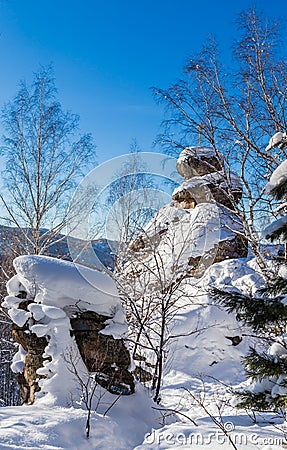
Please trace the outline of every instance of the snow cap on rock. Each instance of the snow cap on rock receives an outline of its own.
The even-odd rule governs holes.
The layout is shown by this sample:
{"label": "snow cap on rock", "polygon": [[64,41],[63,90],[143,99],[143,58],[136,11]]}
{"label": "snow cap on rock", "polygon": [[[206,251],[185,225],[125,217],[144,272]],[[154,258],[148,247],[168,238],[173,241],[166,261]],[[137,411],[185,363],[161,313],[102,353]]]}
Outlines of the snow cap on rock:
{"label": "snow cap on rock", "polygon": [[187,180],[195,176],[202,175],[222,170],[223,159],[222,155],[211,148],[205,147],[196,147],[192,146],[186,148],[181,152],[176,165],[177,170],[179,174],[183,176],[185,180]]}

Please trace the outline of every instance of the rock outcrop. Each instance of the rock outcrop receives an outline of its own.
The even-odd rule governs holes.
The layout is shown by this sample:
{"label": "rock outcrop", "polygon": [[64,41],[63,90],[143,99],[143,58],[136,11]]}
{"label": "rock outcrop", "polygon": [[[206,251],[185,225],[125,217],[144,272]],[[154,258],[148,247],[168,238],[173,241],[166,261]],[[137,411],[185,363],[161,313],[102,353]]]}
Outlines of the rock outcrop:
{"label": "rock outcrop", "polygon": [[130,247],[131,252],[130,257],[131,262],[127,262],[125,275],[129,277],[142,277],[144,272],[143,263],[152,268],[155,250],[164,260],[163,269],[165,282],[174,278],[175,272],[184,277],[189,276],[200,277],[211,264],[233,258],[246,257],[248,252],[247,242],[244,237],[243,226],[235,211],[236,207],[242,196],[242,187],[239,177],[233,173],[225,174],[224,169],[223,157],[212,149],[204,147],[188,147],[180,154],[176,168],[185,180],[179,187],[175,189],[172,196],[173,202],[160,210],[148,225],[143,233],[139,235]]}
{"label": "rock outcrop", "polygon": [[[194,303],[194,308],[202,302],[201,293],[197,289],[210,266],[228,259],[247,257],[247,243],[244,237],[243,226],[236,211],[236,207],[242,196],[242,188],[239,177],[233,173],[225,173],[223,157],[212,149],[203,147],[188,147],[180,155],[176,165],[178,173],[184,177],[183,183],[174,190],[171,203],[162,207],[129,247],[129,253],[124,266],[122,282],[128,292],[139,317],[134,317],[138,327],[131,328],[135,342],[141,342],[134,348],[134,359],[136,366],[134,373],[138,380],[149,383],[153,388],[156,384],[160,355],[156,352],[161,344],[159,337],[162,329],[169,340],[174,333],[173,326],[178,326],[179,332],[178,336],[181,336],[181,322],[184,316],[184,310]],[[155,347],[151,351],[151,341]],[[138,330],[145,329],[140,335]],[[194,324],[191,330],[197,329]]]}
{"label": "rock outcrop", "polygon": [[[25,362],[23,366],[23,371],[17,373],[17,379],[21,394],[22,402],[25,403],[32,404],[35,399],[35,393],[40,391],[38,380],[42,377],[37,374],[38,369],[43,366],[44,359],[43,355],[48,342],[45,337],[37,337],[36,333],[31,333],[29,329],[28,322],[21,327],[14,323],[12,325],[12,337],[21,347],[26,353],[25,358]],[[32,302],[28,301],[22,301],[18,308],[26,312],[28,305]],[[24,296],[26,298],[26,292]]]}
{"label": "rock outcrop", "polygon": [[[131,358],[124,339],[127,328],[124,312],[115,287],[109,277],[96,271],[52,258],[36,256],[24,256],[15,259],[14,264],[17,273],[7,284],[8,295],[3,303],[13,321],[12,332],[14,340],[18,343],[19,349],[14,358],[12,369],[17,375],[23,403],[33,404],[37,392],[42,395],[49,394],[55,397],[55,403],[60,398],[68,399],[74,391],[78,390],[80,386],[74,386],[75,381],[80,383],[79,373],[84,384],[91,374],[96,383],[114,394],[128,395],[134,393],[134,380],[129,370]],[[59,387],[59,375],[64,380]]]}
{"label": "rock outcrop", "polygon": [[185,209],[194,208],[197,204],[215,202],[228,208],[233,210],[242,197],[242,187],[239,177],[233,173],[228,173],[224,171],[224,164],[222,156],[211,149],[203,147],[188,147],[181,153],[177,163],[177,171],[184,177],[185,181],[181,186],[176,189],[173,194],[174,205]]}
{"label": "rock outcrop", "polygon": [[206,174],[218,172],[222,170],[223,159],[220,155],[215,153],[214,149],[203,147],[186,147],[181,153],[176,164],[176,168],[179,174],[186,180],[188,180],[193,177],[206,175]]}
{"label": "rock outcrop", "polygon": [[128,395],[134,392],[134,384],[133,377],[128,370],[131,364],[131,360],[130,355],[124,343],[123,339],[115,339],[109,335],[99,333],[105,329],[105,322],[110,318],[91,311],[81,313],[75,314],[71,319],[72,335],[74,335],[82,358],[89,372],[94,373],[98,383],[110,392],[115,394]]}

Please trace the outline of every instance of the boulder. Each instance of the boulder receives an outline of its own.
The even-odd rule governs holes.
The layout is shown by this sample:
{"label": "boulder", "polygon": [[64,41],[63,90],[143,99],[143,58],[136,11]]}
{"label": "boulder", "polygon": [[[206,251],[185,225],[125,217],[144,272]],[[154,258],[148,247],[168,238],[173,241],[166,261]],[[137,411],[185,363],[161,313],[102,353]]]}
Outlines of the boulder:
{"label": "boulder", "polygon": [[101,330],[105,329],[105,323],[109,318],[91,311],[81,313],[77,313],[71,320],[72,334],[75,338],[82,358],[89,372],[95,373],[97,382],[112,393],[126,395],[134,392],[134,384],[133,377],[128,369],[131,363],[130,355],[124,343],[123,339],[115,339],[109,335],[101,334]]}
{"label": "boulder", "polygon": [[[130,354],[124,343],[123,339],[115,339],[109,335],[100,334],[100,330],[104,330],[106,320],[110,318],[91,311],[81,313],[77,313],[71,320],[71,334],[74,336],[83,360],[89,372],[95,373],[97,382],[111,393],[115,394],[128,395],[134,393],[134,382],[132,374],[128,370],[131,363]],[[26,352],[23,372],[18,374],[17,377],[23,403],[32,404],[35,399],[35,393],[40,391],[39,380],[44,377],[37,373],[47,358],[42,357],[49,342],[46,337],[39,337],[30,331],[27,322],[22,328],[13,323],[12,328],[12,335],[14,340],[23,347]],[[21,302],[21,309],[27,310],[27,306],[32,302]]]}
{"label": "boulder", "polygon": [[221,154],[216,154],[214,150],[206,147],[186,147],[181,153],[176,164],[176,168],[179,174],[183,176],[185,180],[187,180],[195,176],[201,176],[210,173],[220,171],[222,170],[223,158]]}
{"label": "boulder", "polygon": [[205,203],[216,202],[230,209],[234,210],[236,205],[242,197],[242,186],[239,177],[233,173],[228,174],[229,182],[227,183],[225,174],[222,171],[205,174],[201,176],[193,176],[187,180],[180,186],[174,190],[172,197],[175,202],[175,206],[186,209],[193,208],[200,203]]}

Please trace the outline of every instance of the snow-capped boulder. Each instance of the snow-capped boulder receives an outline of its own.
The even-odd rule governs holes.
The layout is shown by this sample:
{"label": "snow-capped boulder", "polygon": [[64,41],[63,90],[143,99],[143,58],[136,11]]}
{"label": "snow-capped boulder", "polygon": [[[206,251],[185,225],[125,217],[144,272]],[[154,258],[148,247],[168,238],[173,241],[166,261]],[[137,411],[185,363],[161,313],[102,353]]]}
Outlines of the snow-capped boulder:
{"label": "snow-capped boulder", "polygon": [[215,154],[214,150],[206,147],[186,147],[181,153],[176,164],[176,168],[179,174],[183,176],[186,181],[194,176],[201,176],[209,173],[216,172],[221,170],[223,161],[221,155]]}
{"label": "snow-capped boulder", "polygon": [[[92,371],[98,383],[112,393],[130,394],[134,392],[133,378],[128,369],[131,363],[130,355],[124,341],[127,330],[125,315],[115,284],[109,276],[86,267],[49,257],[31,255],[18,257],[13,261],[17,273],[7,284],[8,295],[2,305],[6,308],[13,322],[13,336],[19,346],[12,365],[12,370],[17,373],[24,403],[33,403],[36,392],[40,391],[39,395],[49,395],[58,404],[67,404],[70,394],[80,389],[75,385],[79,372],[83,378],[83,383]],[[65,381],[60,383],[59,377]]]}

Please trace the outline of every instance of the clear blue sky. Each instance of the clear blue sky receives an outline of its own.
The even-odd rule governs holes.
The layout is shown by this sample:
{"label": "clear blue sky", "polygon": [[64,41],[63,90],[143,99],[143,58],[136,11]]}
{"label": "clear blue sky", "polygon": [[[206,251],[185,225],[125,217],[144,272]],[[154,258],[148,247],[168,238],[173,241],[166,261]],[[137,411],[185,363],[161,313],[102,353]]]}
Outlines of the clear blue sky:
{"label": "clear blue sky", "polygon": [[143,151],[149,151],[158,132],[163,115],[163,108],[155,103],[150,91],[150,86],[166,87],[177,79],[181,74],[183,64],[192,53],[198,50],[210,32],[217,36],[225,54],[235,35],[235,18],[240,11],[253,5],[272,17],[282,16],[283,22],[287,16],[287,6],[285,0],[238,0],[204,0],[144,0],[140,1],[92,0],[0,0],[0,54],[1,60],[0,83],[0,106],[16,93],[19,80],[24,78],[30,80],[40,64],[45,65],[53,62],[57,86],[62,106],[80,115],[82,131],[93,133],[97,147],[98,161],[102,162],[114,156],[128,152],[132,139],[136,138]]}

